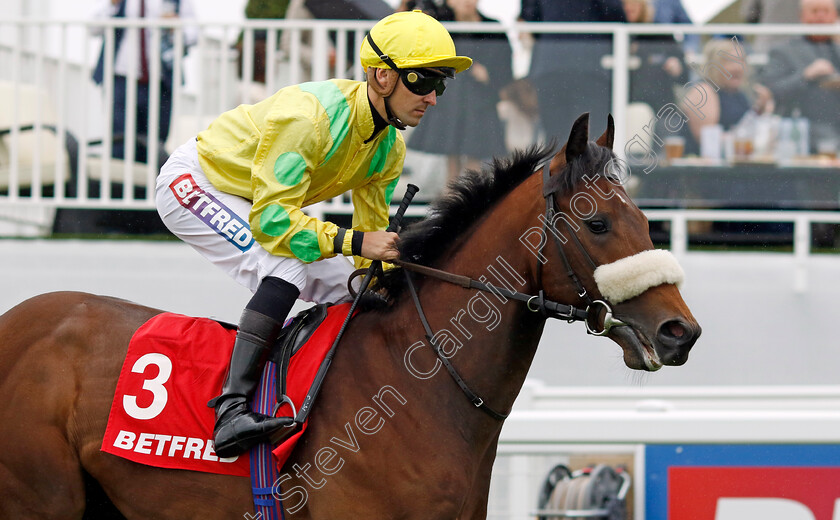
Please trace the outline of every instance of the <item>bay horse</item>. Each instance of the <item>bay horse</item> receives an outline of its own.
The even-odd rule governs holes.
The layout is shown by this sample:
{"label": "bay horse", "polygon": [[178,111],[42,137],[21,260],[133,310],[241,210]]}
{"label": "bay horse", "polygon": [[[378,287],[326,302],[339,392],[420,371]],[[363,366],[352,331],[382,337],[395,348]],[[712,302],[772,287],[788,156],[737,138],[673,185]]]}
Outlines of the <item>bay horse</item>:
{"label": "bay horse", "polygon": [[[556,155],[550,146],[532,147],[455,181],[426,217],[401,233],[401,259],[498,288],[487,292],[421,273],[406,275],[408,268],[387,271],[379,283],[391,293],[390,306],[360,313],[349,325],[310,417],[309,428],[282,469],[277,489],[284,500],[286,518],[485,519],[491,473],[504,416],[511,408],[527,374],[548,317],[587,319],[587,327],[619,344],[628,368],[648,371],[684,363],[701,330],[673,282],[659,280],[623,297],[603,295],[593,268],[654,252],[645,216],[625,193],[614,170],[612,118],[598,142],[589,141],[588,115],[575,122],[566,145]],[[145,466],[99,451],[128,340],[139,326],[161,311],[114,298],[60,291],[23,301],[0,318],[0,518],[33,520],[125,517],[131,519],[213,519],[254,518],[249,479]],[[423,340],[432,329],[439,355]],[[512,293],[532,295],[519,302]]]}

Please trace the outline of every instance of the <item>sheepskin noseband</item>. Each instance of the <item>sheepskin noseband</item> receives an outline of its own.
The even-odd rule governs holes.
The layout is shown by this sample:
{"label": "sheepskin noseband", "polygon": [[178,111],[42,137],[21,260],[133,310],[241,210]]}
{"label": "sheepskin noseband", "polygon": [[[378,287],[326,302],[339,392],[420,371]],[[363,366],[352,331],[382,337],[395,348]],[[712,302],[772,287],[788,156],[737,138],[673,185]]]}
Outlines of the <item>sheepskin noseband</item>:
{"label": "sheepskin noseband", "polygon": [[664,250],[649,250],[600,266],[594,271],[594,279],[600,292],[609,302],[616,304],[639,295],[648,289],[663,284],[674,284],[679,286],[684,278],[684,271],[670,251]]}

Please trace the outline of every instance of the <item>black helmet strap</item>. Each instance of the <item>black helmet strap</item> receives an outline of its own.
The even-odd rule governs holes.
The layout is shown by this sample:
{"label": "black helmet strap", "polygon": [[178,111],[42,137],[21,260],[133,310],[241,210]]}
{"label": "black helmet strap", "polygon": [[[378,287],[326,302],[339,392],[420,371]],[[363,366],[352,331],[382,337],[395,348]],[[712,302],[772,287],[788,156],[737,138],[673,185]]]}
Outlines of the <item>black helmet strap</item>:
{"label": "black helmet strap", "polygon": [[376,45],[371,36],[369,31],[366,35],[366,38],[374,51],[384,63],[394,70],[399,71],[400,69],[393,61],[388,55],[381,51],[381,49]]}
{"label": "black helmet strap", "polygon": [[[374,51],[384,63],[394,70],[399,73],[400,69],[387,54],[383,53],[373,40],[369,32],[368,31],[366,38]],[[390,95],[383,97],[388,123],[400,130],[405,130],[407,127],[399,118],[394,115],[390,108],[389,99]]]}

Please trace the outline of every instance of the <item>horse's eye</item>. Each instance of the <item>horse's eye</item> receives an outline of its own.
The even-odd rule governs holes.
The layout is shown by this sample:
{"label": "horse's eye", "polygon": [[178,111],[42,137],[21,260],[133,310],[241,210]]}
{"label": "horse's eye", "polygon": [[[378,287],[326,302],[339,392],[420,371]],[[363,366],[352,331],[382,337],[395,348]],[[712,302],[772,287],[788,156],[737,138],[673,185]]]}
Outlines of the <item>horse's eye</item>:
{"label": "horse's eye", "polygon": [[597,234],[605,233],[610,229],[606,221],[601,219],[594,219],[586,222],[586,224],[590,231]]}

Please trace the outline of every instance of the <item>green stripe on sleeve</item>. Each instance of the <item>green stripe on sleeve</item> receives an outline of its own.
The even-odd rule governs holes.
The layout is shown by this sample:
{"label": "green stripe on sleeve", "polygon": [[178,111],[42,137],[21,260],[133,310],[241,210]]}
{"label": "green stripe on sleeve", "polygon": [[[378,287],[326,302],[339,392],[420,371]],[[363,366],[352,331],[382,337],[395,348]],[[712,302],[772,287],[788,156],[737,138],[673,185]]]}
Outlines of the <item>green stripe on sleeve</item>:
{"label": "green stripe on sleeve", "polygon": [[339,147],[349,131],[348,121],[350,116],[350,107],[345,96],[338,87],[332,81],[324,81],[322,82],[310,82],[299,85],[300,89],[315,96],[324,109],[329,119],[330,125],[330,133],[332,140],[332,145],[323,162],[327,162]]}
{"label": "green stripe on sleeve", "polygon": [[392,200],[393,194],[397,186],[399,181],[399,176],[387,185],[384,195],[385,201],[386,204],[390,204],[391,200]]}
{"label": "green stripe on sleeve", "polygon": [[375,173],[381,172],[384,168],[387,157],[396,139],[396,130],[393,126],[389,126],[387,135],[380,143],[371,161],[366,177],[370,177]]}

